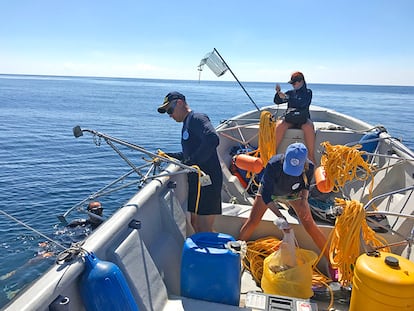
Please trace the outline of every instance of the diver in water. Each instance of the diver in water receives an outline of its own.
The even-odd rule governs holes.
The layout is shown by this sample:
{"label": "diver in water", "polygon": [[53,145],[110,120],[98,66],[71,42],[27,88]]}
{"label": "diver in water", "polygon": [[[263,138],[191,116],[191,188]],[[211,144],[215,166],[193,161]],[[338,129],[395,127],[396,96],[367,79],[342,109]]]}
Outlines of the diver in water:
{"label": "diver in water", "polygon": [[93,231],[95,229],[103,222],[102,218],[103,214],[103,208],[100,202],[96,201],[93,201],[88,204],[87,211],[96,215],[100,217],[99,218],[92,215],[91,216],[90,214],[88,219],[77,219],[71,222],[65,227],[69,228],[74,228],[79,226],[82,227],[90,225]]}
{"label": "diver in water", "polygon": [[[88,204],[87,211],[96,215],[100,218],[89,215],[89,219],[76,219],[65,226],[64,230],[55,231],[54,240],[59,241],[60,244],[65,245],[82,240],[84,238],[93,230],[97,228],[103,221],[102,214],[103,216],[103,208],[100,202],[93,201]],[[58,246],[49,241],[38,242],[38,249],[32,258],[28,260],[25,264],[14,270],[0,276],[0,281],[8,279],[20,271],[24,271],[29,266],[35,265],[46,259],[53,259],[60,250]]]}

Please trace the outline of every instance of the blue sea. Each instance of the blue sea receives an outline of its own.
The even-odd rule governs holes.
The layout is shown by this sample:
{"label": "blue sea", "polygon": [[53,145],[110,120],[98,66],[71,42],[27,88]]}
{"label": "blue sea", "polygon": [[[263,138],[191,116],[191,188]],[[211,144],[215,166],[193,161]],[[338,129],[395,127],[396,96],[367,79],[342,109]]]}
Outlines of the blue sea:
{"label": "blue sea", "polygon": [[[45,235],[66,245],[90,233],[86,228],[81,232],[67,231],[57,217],[128,171],[130,167],[103,141],[94,140],[91,134],[76,139],[71,130],[76,125],[101,132],[133,143],[154,153],[158,149],[171,152],[180,150],[180,135],[181,125],[164,115],[157,113],[156,109],[168,92],[175,90],[182,92],[193,110],[207,113],[215,126],[236,114],[256,108],[235,81],[187,81],[114,78],[0,75],[0,210],[18,219],[20,223],[0,213],[0,308],[45,271],[56,259],[54,254],[60,250],[53,246],[39,246],[45,239]],[[308,84],[313,91],[313,104],[329,108],[354,116],[374,125],[382,124],[394,136],[400,138],[409,148],[414,149],[414,111],[414,87],[357,85]],[[243,86],[259,107],[272,104],[275,83],[244,82]],[[127,201],[138,189],[135,185],[99,198],[103,205],[105,216],[109,216]],[[85,217],[80,213],[76,211],[68,215],[68,220]],[[282,90],[289,90],[289,85],[281,82]],[[131,154],[144,164],[141,155]],[[23,224],[30,226],[35,230],[27,229]]]}

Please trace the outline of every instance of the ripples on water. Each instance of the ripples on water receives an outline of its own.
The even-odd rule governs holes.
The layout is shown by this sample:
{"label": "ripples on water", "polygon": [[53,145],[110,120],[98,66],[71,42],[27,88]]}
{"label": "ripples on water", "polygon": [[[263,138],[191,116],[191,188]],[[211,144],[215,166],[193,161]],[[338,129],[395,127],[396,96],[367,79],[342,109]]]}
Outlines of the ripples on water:
{"label": "ripples on water", "polygon": [[[255,108],[237,84],[232,82],[182,81],[126,79],[16,76],[0,75],[0,188],[0,208],[43,233],[63,243],[68,243],[90,233],[88,231],[66,232],[56,217],[129,170],[124,161],[103,141],[100,147],[94,145],[91,134],[75,139],[72,134],[72,127],[78,124],[139,145],[153,152],[160,148],[166,151],[179,151],[181,125],[156,112],[156,108],[170,90],[178,90],[185,94],[193,109],[208,113],[214,125],[236,114]],[[384,124],[392,135],[400,137],[413,149],[414,144],[412,124],[413,112],[405,109],[414,105],[414,88],[367,86],[309,85],[314,95],[313,103],[355,116],[372,124]],[[45,238],[0,215],[0,307],[53,263],[54,257],[42,258],[42,252],[59,250],[49,245],[46,249],[38,246]],[[274,89],[274,83],[244,83],[246,89],[259,107],[272,104]],[[100,199],[107,217],[125,203],[137,189],[132,187]],[[138,163],[142,163],[141,157],[127,153]],[[68,220],[84,216],[74,212]],[[282,89],[286,90],[289,86],[282,83]]]}

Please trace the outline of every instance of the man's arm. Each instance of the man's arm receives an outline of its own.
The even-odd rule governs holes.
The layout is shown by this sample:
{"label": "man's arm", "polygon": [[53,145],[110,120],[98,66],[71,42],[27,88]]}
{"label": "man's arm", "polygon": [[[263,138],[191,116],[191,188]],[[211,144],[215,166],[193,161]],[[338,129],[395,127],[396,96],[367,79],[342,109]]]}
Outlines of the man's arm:
{"label": "man's arm", "polygon": [[273,201],[272,201],[268,203],[267,206],[276,216],[280,217],[285,219],[285,218],[281,212],[280,213],[279,207],[277,203]]}

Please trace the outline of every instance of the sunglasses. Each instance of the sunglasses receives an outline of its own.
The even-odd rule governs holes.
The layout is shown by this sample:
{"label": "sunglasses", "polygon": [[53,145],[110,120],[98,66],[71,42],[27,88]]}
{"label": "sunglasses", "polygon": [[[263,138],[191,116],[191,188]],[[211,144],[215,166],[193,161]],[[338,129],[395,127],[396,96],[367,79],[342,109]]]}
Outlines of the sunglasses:
{"label": "sunglasses", "polygon": [[294,84],[302,82],[302,80],[294,80],[294,82],[293,80],[291,84],[294,85]]}
{"label": "sunglasses", "polygon": [[177,101],[174,101],[174,102],[170,104],[170,106],[166,111],[168,115],[172,115],[174,112],[175,108],[177,104]]}

